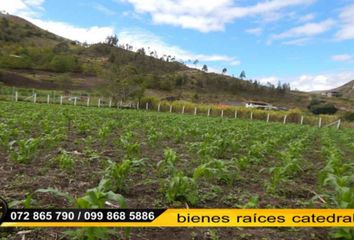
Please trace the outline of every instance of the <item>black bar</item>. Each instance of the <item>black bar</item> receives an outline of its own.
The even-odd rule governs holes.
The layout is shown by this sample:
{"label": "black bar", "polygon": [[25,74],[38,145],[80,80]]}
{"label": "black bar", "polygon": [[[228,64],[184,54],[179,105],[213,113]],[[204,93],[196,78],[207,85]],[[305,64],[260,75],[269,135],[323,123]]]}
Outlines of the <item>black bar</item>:
{"label": "black bar", "polygon": [[8,209],[6,214],[4,217],[3,222],[152,222],[163,213],[167,210],[165,209]]}

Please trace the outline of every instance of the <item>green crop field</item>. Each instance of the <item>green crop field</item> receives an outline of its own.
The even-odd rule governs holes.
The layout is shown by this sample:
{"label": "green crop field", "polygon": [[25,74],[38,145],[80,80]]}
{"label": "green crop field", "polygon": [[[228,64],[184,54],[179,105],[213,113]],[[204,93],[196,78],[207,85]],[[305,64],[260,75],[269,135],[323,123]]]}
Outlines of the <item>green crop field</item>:
{"label": "green crop field", "polygon": [[[109,202],[114,206],[130,208],[330,208],[354,208],[354,131],[350,129],[319,128],[297,125],[233,119],[140,111],[24,103],[0,102],[0,195],[5,197],[11,207],[102,208]],[[82,228],[78,230],[56,229],[35,229],[25,236],[29,239],[122,239],[128,237],[135,239],[154,239],[162,233],[172,239],[331,239],[335,237],[345,239],[354,239],[354,229],[294,228],[191,228],[179,229],[175,228],[133,229]],[[8,229],[0,231],[0,239],[19,239],[18,230]]]}

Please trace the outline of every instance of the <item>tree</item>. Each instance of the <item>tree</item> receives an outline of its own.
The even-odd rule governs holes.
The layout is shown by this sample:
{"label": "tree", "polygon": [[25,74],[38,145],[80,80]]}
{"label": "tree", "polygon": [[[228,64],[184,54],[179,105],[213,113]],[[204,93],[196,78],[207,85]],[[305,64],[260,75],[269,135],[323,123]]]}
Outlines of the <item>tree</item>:
{"label": "tree", "polygon": [[105,43],[109,45],[109,46],[116,47],[118,46],[119,39],[118,38],[116,35],[111,35],[113,36],[108,36],[106,39]]}
{"label": "tree", "polygon": [[199,60],[197,59],[193,62],[193,66],[194,64],[196,68],[199,62]]}
{"label": "tree", "polygon": [[227,68],[223,68],[222,73],[222,74],[226,74],[227,70]]}
{"label": "tree", "polygon": [[79,63],[77,58],[72,56],[66,55],[58,55],[54,57],[50,63],[50,65],[52,70],[58,72],[69,72],[80,71],[81,67]]}
{"label": "tree", "polygon": [[61,89],[66,90],[71,88],[73,84],[73,82],[70,75],[67,73],[63,74],[62,74],[56,77],[56,81],[59,86]]}
{"label": "tree", "polygon": [[53,52],[57,54],[64,53],[68,52],[69,50],[69,44],[68,46],[67,42],[62,42],[58,43],[53,49]]}
{"label": "tree", "polygon": [[137,50],[137,53],[141,55],[146,55],[145,49],[143,48],[141,48]]}
{"label": "tree", "polygon": [[7,19],[5,18],[3,18],[1,24],[3,28],[8,28],[9,27],[9,23]]}
{"label": "tree", "polygon": [[247,78],[246,77],[246,74],[244,70],[240,73],[240,78],[243,79]]}
{"label": "tree", "polygon": [[144,79],[138,74],[137,70],[134,66],[130,65],[125,66],[120,68],[114,67],[111,72],[110,79],[108,86],[108,90],[115,101],[121,100],[125,100],[131,97],[137,97],[140,101],[140,98],[144,95],[145,87],[143,83]]}
{"label": "tree", "polygon": [[208,72],[208,68],[206,64],[204,64],[202,68],[202,71],[207,72]]}
{"label": "tree", "polygon": [[312,113],[317,114],[335,114],[338,110],[333,103],[328,103],[325,101],[317,99],[313,99],[309,105],[308,108]]}

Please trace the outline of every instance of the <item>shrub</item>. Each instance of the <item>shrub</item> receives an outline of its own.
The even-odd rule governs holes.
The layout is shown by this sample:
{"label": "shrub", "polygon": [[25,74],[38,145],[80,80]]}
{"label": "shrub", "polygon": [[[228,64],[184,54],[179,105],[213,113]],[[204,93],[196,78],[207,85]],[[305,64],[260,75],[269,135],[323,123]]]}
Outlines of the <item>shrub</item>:
{"label": "shrub", "polygon": [[354,122],[354,112],[346,112],[343,116],[344,120],[352,122]]}
{"label": "shrub", "polygon": [[319,103],[321,104],[311,105],[308,107],[311,112],[318,115],[319,114],[334,114],[339,110],[333,105],[335,104],[327,103]]}
{"label": "shrub", "polygon": [[69,72],[78,71],[80,68],[77,58],[75,58],[71,56],[62,55],[58,55],[53,58],[50,64],[53,71],[60,72]]}

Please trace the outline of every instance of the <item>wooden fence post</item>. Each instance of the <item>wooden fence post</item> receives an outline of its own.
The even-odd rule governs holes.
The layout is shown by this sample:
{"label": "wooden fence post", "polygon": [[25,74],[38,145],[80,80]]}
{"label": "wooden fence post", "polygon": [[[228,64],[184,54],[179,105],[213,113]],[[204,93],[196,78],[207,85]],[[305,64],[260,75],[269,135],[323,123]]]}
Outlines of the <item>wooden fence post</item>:
{"label": "wooden fence post", "polygon": [[88,97],[87,100],[87,107],[91,106],[90,105],[90,97]]}
{"label": "wooden fence post", "polygon": [[250,119],[253,120],[253,112],[251,112]]}
{"label": "wooden fence post", "polygon": [[211,109],[209,107],[208,110],[207,116],[210,117],[210,113]]}
{"label": "wooden fence post", "polygon": [[139,102],[137,102],[137,110],[139,110]]}
{"label": "wooden fence post", "polygon": [[149,104],[150,103],[146,102],[146,109],[148,112],[149,108]]}
{"label": "wooden fence post", "polygon": [[110,99],[109,104],[109,108],[113,107],[112,106],[112,99]]}
{"label": "wooden fence post", "polygon": [[98,106],[100,109],[101,103],[101,99],[99,97],[98,102]]}
{"label": "wooden fence post", "polygon": [[239,111],[235,110],[235,119],[239,118],[238,117],[238,112]]}
{"label": "wooden fence post", "polygon": [[158,112],[160,112],[161,108],[161,103],[159,103],[158,106]]}
{"label": "wooden fence post", "polygon": [[304,116],[301,116],[300,124],[303,125],[304,121]]}
{"label": "wooden fence post", "polygon": [[50,95],[48,93],[47,98],[47,104],[51,103],[50,102]]}
{"label": "wooden fence post", "polygon": [[319,120],[319,124],[318,125],[320,129],[322,125],[322,118],[320,116]]}
{"label": "wooden fence post", "polygon": [[77,97],[74,97],[74,106],[78,105],[77,104]]}
{"label": "wooden fence post", "polygon": [[221,118],[225,117],[224,116],[224,110],[222,108],[221,113]]}
{"label": "wooden fence post", "polygon": [[194,110],[194,115],[197,115],[197,107],[195,107]]}
{"label": "wooden fence post", "polygon": [[182,109],[182,114],[186,113],[185,112],[185,106],[183,106]]}
{"label": "wooden fence post", "polygon": [[38,94],[34,93],[33,98],[33,102],[36,103],[37,99],[37,95]]}
{"label": "wooden fence post", "polygon": [[285,115],[284,118],[283,124],[286,124],[287,120],[287,115]]}
{"label": "wooden fence post", "polygon": [[341,123],[341,119],[339,119],[337,125],[337,129],[340,129]]}
{"label": "wooden fence post", "polygon": [[169,111],[171,114],[173,110],[173,105],[171,103]]}
{"label": "wooden fence post", "polygon": [[15,102],[19,101],[18,100],[18,92],[16,90],[15,95]]}
{"label": "wooden fence post", "polygon": [[270,120],[270,114],[268,112],[267,116],[267,120],[266,120],[268,124]]}
{"label": "wooden fence post", "polygon": [[63,103],[63,96],[60,96],[60,105],[64,104]]}

